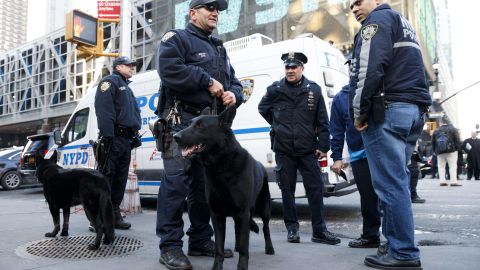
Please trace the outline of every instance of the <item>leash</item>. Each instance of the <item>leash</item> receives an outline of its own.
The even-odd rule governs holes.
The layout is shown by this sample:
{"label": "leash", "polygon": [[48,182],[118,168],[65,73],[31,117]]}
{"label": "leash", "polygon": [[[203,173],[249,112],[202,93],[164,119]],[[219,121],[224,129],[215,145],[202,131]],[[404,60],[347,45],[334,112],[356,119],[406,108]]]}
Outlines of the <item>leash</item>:
{"label": "leash", "polygon": [[216,115],[218,114],[217,109],[217,98],[214,96],[213,98],[211,112],[212,115]]}

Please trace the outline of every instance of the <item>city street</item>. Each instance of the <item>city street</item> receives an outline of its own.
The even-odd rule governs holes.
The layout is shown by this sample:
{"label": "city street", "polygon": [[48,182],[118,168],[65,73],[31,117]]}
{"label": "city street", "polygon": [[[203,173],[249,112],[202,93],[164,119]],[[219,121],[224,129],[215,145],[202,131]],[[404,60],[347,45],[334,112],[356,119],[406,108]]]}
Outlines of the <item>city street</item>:
{"label": "city street", "polygon": [[[117,231],[117,238],[127,237],[141,243],[135,251],[115,256],[108,255],[93,259],[55,259],[35,256],[25,252],[25,248],[35,242],[46,239],[43,235],[53,227],[47,205],[44,200],[41,187],[36,187],[10,191],[0,190],[0,212],[1,226],[0,269],[5,270],[44,269],[103,269],[166,269],[158,263],[158,239],[155,235],[156,201],[150,198],[142,199],[143,213],[126,217],[132,224],[132,229],[128,231]],[[428,201],[424,204],[414,204],[416,239],[422,253],[422,266],[426,269],[447,269],[464,270],[477,269],[480,262],[480,181],[472,181],[462,180],[463,187],[440,187],[437,179],[421,179],[418,186],[419,195]],[[272,256],[264,254],[263,235],[251,234],[250,249],[250,269],[371,269],[363,265],[363,258],[367,255],[375,253],[376,249],[353,249],[347,247],[348,241],[359,236],[361,231],[361,221],[358,192],[344,197],[325,199],[327,227],[342,238],[342,243],[337,246],[318,244],[310,242],[311,231],[308,208],[305,199],[299,200],[298,207],[301,219],[301,244],[291,244],[286,242],[286,231],[281,218],[281,202],[273,201],[273,219],[271,223],[272,238],[276,253]],[[69,239],[80,236],[94,236],[88,232],[88,222],[82,210],[77,207],[70,220],[70,234]],[[195,269],[210,269],[213,260],[209,258],[190,257]],[[230,218],[228,221],[226,247],[234,248],[233,224]],[[235,269],[239,254],[235,254],[234,258],[225,260],[224,269]],[[121,248],[120,244],[113,247],[113,250]],[[58,242],[66,238],[58,236]],[[185,214],[185,221],[188,226],[188,219]],[[100,251],[109,247],[103,246]]]}

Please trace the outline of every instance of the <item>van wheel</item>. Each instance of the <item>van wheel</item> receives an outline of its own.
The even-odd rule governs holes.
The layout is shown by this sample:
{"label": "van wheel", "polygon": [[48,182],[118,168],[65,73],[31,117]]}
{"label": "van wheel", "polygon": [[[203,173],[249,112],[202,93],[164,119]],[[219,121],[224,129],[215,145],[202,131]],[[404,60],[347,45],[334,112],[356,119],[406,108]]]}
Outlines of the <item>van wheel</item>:
{"label": "van wheel", "polygon": [[17,189],[20,186],[21,182],[21,177],[19,173],[15,171],[9,171],[5,173],[1,180],[1,185],[4,189],[9,190]]}

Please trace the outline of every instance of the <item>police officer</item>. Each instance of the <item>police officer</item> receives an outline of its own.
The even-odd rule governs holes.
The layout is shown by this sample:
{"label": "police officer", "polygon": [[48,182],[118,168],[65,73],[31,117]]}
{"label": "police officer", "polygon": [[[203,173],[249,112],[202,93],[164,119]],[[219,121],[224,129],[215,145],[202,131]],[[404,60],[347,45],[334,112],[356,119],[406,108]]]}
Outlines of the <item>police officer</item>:
{"label": "police officer", "polygon": [[382,224],[382,233],[388,241],[388,246],[381,245],[376,255],[368,255],[363,262],[369,267],[383,269],[422,269],[419,250],[415,243],[413,213],[412,211],[407,163],[411,157],[415,144],[421,133],[424,125],[424,114],[431,103],[431,99],[426,82],[423,58],[414,28],[408,20],[381,0],[350,0],[350,8],[355,17],[362,25],[355,37],[350,76],[350,90],[353,97],[352,103],[355,128],[361,132],[366,151],[374,189],[380,200],[379,205],[383,211]]}
{"label": "police officer", "polygon": [[300,243],[299,228],[295,205],[295,191],[297,176],[297,170],[301,171],[311,213],[313,231],[312,242],[331,244],[339,244],[341,240],[327,230],[324,218],[323,195],[323,183],[317,159],[325,157],[330,147],[329,134],[329,123],[326,109],[320,86],[303,76],[304,66],[308,59],[302,52],[290,52],[282,55],[281,58],[284,62],[285,70],[285,77],[281,80],[275,82],[267,88],[267,92],[260,102],[258,108],[260,113],[272,127],[272,148],[275,153],[277,180],[282,193],[284,221],[288,230],[287,242]]}
{"label": "police officer", "polygon": [[[227,9],[227,2],[223,0],[191,0],[189,7],[189,14],[190,20],[185,29],[178,29],[167,32],[162,38],[158,51],[158,72],[162,82],[161,95],[165,100],[164,106],[160,105],[159,112],[161,117],[165,117],[168,122],[168,134],[172,134],[188,126],[192,118],[198,116],[205,107],[212,107],[220,112],[226,105],[234,105],[239,106],[243,102],[242,86],[235,76],[234,70],[231,66],[221,41],[211,35],[217,25],[219,12]],[[157,220],[156,234],[161,238],[159,246],[161,251],[160,262],[170,269],[192,269],[191,263],[182,251],[184,233],[183,229],[182,210],[186,198],[188,213],[191,225],[187,233],[189,237],[188,250],[188,256],[215,256],[215,245],[211,239],[213,231],[209,223],[210,219],[210,214],[205,195],[204,169],[198,157],[187,159],[183,158],[177,144],[169,138],[164,141],[162,155],[164,166],[164,174],[158,195]],[[226,248],[224,257],[233,257],[232,251]]]}
{"label": "police officer", "polygon": [[123,220],[120,211],[120,205],[123,199],[128,175],[129,166],[131,158],[131,146],[141,127],[141,121],[140,112],[134,94],[128,85],[135,69],[136,63],[127,57],[123,56],[114,60],[112,74],[107,76],[102,79],[96,91],[95,102],[95,107],[100,136],[102,143],[106,148],[106,159],[104,164],[101,164],[102,171],[109,180],[111,189],[111,198],[113,206],[115,218],[115,228],[125,230],[130,228],[131,224]]}

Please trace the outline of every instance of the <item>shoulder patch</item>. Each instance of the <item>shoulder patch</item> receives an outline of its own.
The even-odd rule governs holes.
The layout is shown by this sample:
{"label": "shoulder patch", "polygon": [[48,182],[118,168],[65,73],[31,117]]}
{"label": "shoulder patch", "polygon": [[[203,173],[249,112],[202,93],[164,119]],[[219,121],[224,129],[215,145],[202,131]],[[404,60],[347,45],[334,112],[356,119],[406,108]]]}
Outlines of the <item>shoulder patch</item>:
{"label": "shoulder patch", "polygon": [[107,91],[109,89],[111,85],[111,83],[107,81],[103,81],[105,82],[102,82],[100,86],[100,90],[103,92]]}
{"label": "shoulder patch", "polygon": [[175,33],[177,32],[171,31],[170,31],[165,34],[164,35],[161,40],[162,42],[166,42],[167,41],[172,37],[177,34]]}
{"label": "shoulder patch", "polygon": [[370,24],[366,26],[364,26],[361,30],[361,36],[364,41],[370,40],[377,32],[378,30],[378,25],[376,24]]}

